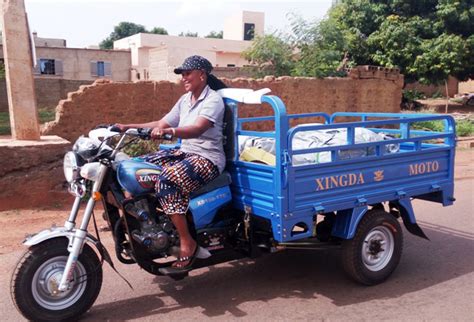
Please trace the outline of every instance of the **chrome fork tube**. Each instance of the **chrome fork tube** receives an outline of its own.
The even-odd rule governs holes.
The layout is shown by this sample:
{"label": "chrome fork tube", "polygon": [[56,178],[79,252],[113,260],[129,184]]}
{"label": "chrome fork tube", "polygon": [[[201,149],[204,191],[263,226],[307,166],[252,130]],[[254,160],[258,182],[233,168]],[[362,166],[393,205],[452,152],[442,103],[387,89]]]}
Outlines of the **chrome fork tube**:
{"label": "chrome fork tube", "polygon": [[87,236],[87,228],[94,208],[95,202],[94,198],[96,193],[100,190],[104,178],[107,171],[107,166],[101,163],[99,170],[99,176],[97,180],[94,184],[91,194],[92,194],[88,201],[81,224],[80,228],[75,231],[72,242],[70,241],[68,246],[68,250],[70,253],[58,287],[58,291],[66,291],[73,276],[73,272],[79,256],[81,252]]}
{"label": "chrome fork tube", "polygon": [[64,225],[67,230],[70,231],[74,228],[75,224],[75,220],[77,216],[79,210],[81,199],[81,197],[80,196],[76,196],[68,219],[65,223]]}

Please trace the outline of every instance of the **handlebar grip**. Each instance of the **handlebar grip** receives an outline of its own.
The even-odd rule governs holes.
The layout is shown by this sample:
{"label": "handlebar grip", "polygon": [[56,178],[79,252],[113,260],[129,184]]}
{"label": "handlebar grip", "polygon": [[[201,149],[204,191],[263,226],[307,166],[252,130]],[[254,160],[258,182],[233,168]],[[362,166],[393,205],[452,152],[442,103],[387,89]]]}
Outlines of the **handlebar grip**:
{"label": "handlebar grip", "polygon": [[163,139],[167,140],[171,140],[173,139],[173,135],[171,134],[165,134],[161,137],[163,137]]}
{"label": "handlebar grip", "polygon": [[113,125],[112,125],[108,127],[108,130],[112,132],[120,132],[118,133],[122,132],[117,126]]}
{"label": "handlebar grip", "polygon": [[152,128],[139,128],[137,130],[139,134],[142,139],[149,140],[151,137]]}

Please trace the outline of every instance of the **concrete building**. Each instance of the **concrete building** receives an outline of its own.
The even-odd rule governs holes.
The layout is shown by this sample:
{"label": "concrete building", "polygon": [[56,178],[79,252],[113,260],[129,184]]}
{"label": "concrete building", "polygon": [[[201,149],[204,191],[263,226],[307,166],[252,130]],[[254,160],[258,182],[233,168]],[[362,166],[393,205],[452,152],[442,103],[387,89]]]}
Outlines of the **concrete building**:
{"label": "concrete building", "polygon": [[115,41],[114,49],[131,50],[131,63],[132,67],[131,80],[167,80],[174,81],[180,77],[173,73],[173,69],[181,64],[186,57],[195,54],[205,57],[216,67],[225,68],[243,67],[247,62],[240,54],[251,45],[251,40],[257,35],[263,35],[264,25],[264,13],[244,11],[231,18],[224,28],[223,39],[192,37],[184,37],[141,33]]}
{"label": "concrete building", "polygon": [[253,40],[255,35],[263,35],[264,31],[264,13],[260,12],[242,11],[226,19],[223,32],[223,38],[231,40]]}
{"label": "concrete building", "polygon": [[[118,81],[130,81],[131,59],[129,50],[103,50],[93,49],[71,48],[66,47],[66,40],[62,39],[46,38],[38,37],[36,33],[33,33],[33,37],[36,51],[36,67],[34,71],[35,78],[61,79],[70,80],[93,81],[100,78],[108,78]],[[3,63],[3,47],[0,37],[0,63]]]}

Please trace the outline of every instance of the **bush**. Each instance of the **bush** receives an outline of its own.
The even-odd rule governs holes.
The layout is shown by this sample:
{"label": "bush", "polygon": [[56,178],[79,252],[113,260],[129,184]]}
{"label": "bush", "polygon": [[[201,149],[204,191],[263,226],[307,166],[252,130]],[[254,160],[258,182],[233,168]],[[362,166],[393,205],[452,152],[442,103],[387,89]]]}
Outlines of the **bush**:
{"label": "bush", "polygon": [[409,89],[407,90],[403,90],[402,95],[402,108],[404,109],[413,110],[417,105],[416,100],[425,98],[425,96],[422,92],[418,91],[415,89]]}
{"label": "bush", "polygon": [[141,140],[126,146],[122,151],[131,157],[135,157],[147,154],[158,151],[159,147],[159,143],[156,142],[158,141],[145,141]]}
{"label": "bush", "polygon": [[461,137],[466,136],[470,136],[474,135],[474,123],[472,120],[464,119],[456,122],[456,131],[457,135]]}

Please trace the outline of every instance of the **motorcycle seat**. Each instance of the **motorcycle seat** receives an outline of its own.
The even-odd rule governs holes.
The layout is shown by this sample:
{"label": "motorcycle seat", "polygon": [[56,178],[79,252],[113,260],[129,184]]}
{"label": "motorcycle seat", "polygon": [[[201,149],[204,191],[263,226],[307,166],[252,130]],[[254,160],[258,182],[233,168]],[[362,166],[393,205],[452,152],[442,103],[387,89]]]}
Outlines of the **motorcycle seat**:
{"label": "motorcycle seat", "polygon": [[191,193],[190,196],[191,199],[195,198],[201,195],[217,189],[223,187],[227,186],[231,184],[231,179],[230,175],[227,171],[223,171],[218,177],[209,183],[205,185],[199,189]]}

